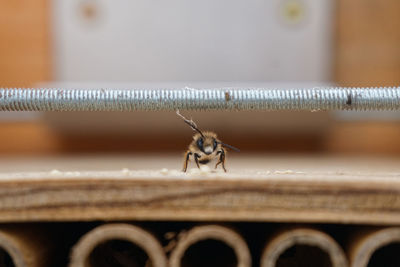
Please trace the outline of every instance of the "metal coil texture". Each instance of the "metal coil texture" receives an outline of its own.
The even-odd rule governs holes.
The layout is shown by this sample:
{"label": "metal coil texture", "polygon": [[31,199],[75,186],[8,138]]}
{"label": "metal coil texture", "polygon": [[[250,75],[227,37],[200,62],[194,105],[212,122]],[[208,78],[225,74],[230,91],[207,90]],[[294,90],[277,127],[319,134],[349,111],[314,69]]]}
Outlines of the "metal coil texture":
{"label": "metal coil texture", "polygon": [[114,89],[110,88],[94,89],[73,89],[53,88],[49,89],[7,88],[0,88],[0,111],[137,111],[178,110],[263,110],[267,111],[282,110],[300,110],[313,111],[336,110],[400,110],[400,87],[386,88],[327,88],[321,87],[297,89],[243,88],[227,88],[195,89],[186,87],[179,89]]}

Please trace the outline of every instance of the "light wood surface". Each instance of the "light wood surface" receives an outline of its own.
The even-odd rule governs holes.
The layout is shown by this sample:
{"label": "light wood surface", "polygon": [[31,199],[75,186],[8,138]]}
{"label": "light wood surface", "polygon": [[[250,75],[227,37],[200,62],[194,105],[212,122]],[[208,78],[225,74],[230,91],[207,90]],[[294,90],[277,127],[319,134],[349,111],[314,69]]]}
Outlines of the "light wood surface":
{"label": "light wood surface", "polygon": [[20,221],[127,220],[259,221],[296,222],[323,222],[377,224],[400,224],[400,173],[398,159],[336,158],[310,157],[270,157],[262,155],[227,157],[227,175],[220,170],[211,173],[207,170],[190,169],[186,175],[179,170],[182,159],[180,155],[114,157],[104,158],[38,159],[2,160],[0,179],[0,221]]}
{"label": "light wood surface", "polygon": [[4,0],[0,0],[0,87],[16,87],[31,86],[38,82],[49,81],[51,74],[51,48],[50,50],[51,39],[49,35],[50,23],[49,0],[43,0],[32,1],[16,0],[10,1]]}
{"label": "light wood surface", "polygon": [[398,16],[398,10],[400,10],[400,1],[396,0],[388,0],[384,1],[378,0],[341,0],[337,2],[337,22],[336,45],[336,74],[335,80],[342,85],[347,86],[398,86],[400,79],[400,50],[398,49],[400,45],[400,16]]}

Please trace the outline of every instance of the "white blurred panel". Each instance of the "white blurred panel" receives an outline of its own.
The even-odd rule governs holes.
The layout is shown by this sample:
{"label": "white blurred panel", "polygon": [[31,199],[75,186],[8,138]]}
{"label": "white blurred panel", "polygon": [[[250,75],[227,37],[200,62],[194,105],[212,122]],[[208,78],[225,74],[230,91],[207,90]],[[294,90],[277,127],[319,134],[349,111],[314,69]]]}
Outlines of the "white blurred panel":
{"label": "white blurred panel", "polygon": [[320,82],[329,81],[331,76],[333,0],[171,0],[165,1],[151,0],[53,0],[53,25],[55,65],[55,77],[57,81],[124,82],[204,81],[309,81]]}

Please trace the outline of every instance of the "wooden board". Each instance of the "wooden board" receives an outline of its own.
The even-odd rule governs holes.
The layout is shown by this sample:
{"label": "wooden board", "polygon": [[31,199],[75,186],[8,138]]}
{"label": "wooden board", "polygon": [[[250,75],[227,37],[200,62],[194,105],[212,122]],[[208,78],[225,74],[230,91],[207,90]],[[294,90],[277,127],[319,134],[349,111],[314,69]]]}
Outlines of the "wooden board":
{"label": "wooden board", "polygon": [[320,222],[382,224],[400,224],[400,170],[398,159],[336,158],[306,157],[269,157],[264,155],[233,157],[227,162],[229,173],[192,170],[187,175],[177,170],[181,163],[181,157],[177,155],[135,156],[128,157],[41,159],[30,160],[26,159],[2,160],[0,179],[0,221],[56,221],[95,220],[183,220],[208,221]]}
{"label": "wooden board", "polygon": [[398,86],[400,79],[400,50],[398,49],[400,45],[400,18],[397,13],[400,8],[400,1],[396,0],[388,0],[384,1],[378,0],[341,0],[337,2],[336,67],[335,81],[344,86]]}
{"label": "wooden board", "polygon": [[35,83],[50,80],[51,72],[51,56],[49,26],[48,20],[50,20],[49,1],[45,0],[30,1],[16,0],[10,1],[4,0],[0,0],[0,87],[33,86]]}

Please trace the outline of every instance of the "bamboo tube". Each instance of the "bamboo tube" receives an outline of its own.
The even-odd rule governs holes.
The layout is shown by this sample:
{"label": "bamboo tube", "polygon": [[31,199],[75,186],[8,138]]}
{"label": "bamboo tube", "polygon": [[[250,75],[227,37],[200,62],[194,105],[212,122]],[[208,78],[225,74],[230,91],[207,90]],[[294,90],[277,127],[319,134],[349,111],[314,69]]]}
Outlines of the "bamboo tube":
{"label": "bamboo tube", "polygon": [[260,266],[263,267],[288,266],[293,266],[293,262],[297,266],[319,266],[323,267],[327,266],[336,267],[345,267],[349,265],[343,251],[336,241],[326,234],[317,230],[306,228],[295,228],[297,229],[284,230],[275,235],[267,244],[263,251]]}
{"label": "bamboo tube", "polygon": [[38,267],[49,266],[51,265],[50,252],[51,243],[46,239],[46,235],[41,231],[35,227],[31,227],[26,225],[20,225],[16,226],[4,226],[0,227],[0,266],[13,267]]}
{"label": "bamboo tube", "polygon": [[[247,245],[244,239],[236,232],[226,227],[215,225],[204,225],[195,227],[182,235],[177,244],[170,257],[170,267],[203,266],[218,266],[222,267],[226,266],[251,267],[251,256]],[[206,263],[203,261],[209,261]]]}
{"label": "bamboo tube", "polygon": [[[400,228],[394,228],[388,228],[376,230],[371,230],[367,232],[361,233],[355,239],[349,249],[350,253],[351,267],[363,267],[370,266],[368,267],[391,266],[400,266],[400,261],[399,257],[400,249]],[[377,256],[375,259],[373,255]]]}
{"label": "bamboo tube", "polygon": [[[107,224],[95,228],[83,236],[72,249],[71,261],[69,266],[74,267],[83,267],[112,266],[112,262],[125,266],[138,266],[167,267],[167,259],[164,251],[158,240],[150,233],[139,227],[127,224]],[[107,261],[109,265],[105,265]]]}

